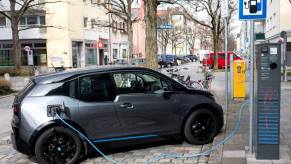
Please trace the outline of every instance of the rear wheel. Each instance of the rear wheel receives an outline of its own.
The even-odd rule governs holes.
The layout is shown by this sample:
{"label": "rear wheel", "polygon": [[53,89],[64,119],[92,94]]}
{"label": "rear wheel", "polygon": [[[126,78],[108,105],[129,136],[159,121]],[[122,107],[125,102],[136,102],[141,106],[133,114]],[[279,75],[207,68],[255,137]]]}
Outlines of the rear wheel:
{"label": "rear wheel", "polygon": [[201,144],[206,144],[212,141],[218,131],[218,119],[213,112],[207,109],[200,109],[195,111],[190,115],[186,121],[184,128],[184,135],[187,141],[192,144],[203,145]]}
{"label": "rear wheel", "polygon": [[47,164],[61,164],[65,163],[70,164],[78,163],[78,161],[81,155],[82,144],[80,139],[78,135],[77,135],[68,129],[63,127],[54,127],[50,129],[41,134],[36,143],[35,150],[36,157],[38,162],[40,163]]}

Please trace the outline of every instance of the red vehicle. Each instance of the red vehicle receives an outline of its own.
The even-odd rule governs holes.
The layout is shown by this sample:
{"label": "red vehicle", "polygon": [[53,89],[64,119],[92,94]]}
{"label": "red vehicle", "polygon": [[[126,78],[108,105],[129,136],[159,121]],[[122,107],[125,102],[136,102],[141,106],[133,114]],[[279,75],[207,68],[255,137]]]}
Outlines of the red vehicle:
{"label": "red vehicle", "polygon": [[[207,66],[211,68],[215,67],[214,66],[214,53],[209,53],[211,54],[208,54],[207,58],[202,61],[203,66]],[[223,52],[217,52],[218,58],[218,68],[221,69],[225,68],[225,53]],[[228,53],[227,51],[228,58],[227,65],[229,68],[230,64],[230,56],[233,55],[233,59],[234,61],[237,60],[244,60],[233,52],[231,51],[229,51]]]}

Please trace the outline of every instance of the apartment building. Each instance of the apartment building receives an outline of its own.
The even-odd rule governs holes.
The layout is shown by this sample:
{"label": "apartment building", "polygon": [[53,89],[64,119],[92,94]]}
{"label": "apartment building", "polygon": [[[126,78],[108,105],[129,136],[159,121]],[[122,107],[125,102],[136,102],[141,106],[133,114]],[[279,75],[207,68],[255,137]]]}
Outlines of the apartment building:
{"label": "apartment building", "polygon": [[287,66],[291,66],[291,23],[290,19],[291,13],[290,15],[291,7],[291,2],[288,0],[269,0],[268,3],[267,9],[268,13],[267,18],[265,24],[265,30],[266,40],[270,42],[281,42],[280,32],[285,31],[287,32],[287,42],[288,40],[287,49],[287,57],[286,55]]}
{"label": "apartment building", "polygon": [[[34,55],[34,64],[41,66],[47,65],[47,60],[46,56],[47,52],[46,43],[47,42],[46,37],[47,36],[45,28],[32,28],[24,31],[19,31],[20,45],[22,50],[20,56],[22,65],[27,65],[27,53],[22,49],[26,46],[30,46]],[[0,66],[14,66],[13,60],[12,47],[12,38],[11,23],[7,18],[0,14]],[[19,28],[22,29],[33,26],[42,26],[46,24],[45,11],[41,10],[35,10],[33,11],[27,12],[24,16],[20,18]],[[0,0],[0,6],[1,6],[0,10],[4,11],[8,13],[10,9],[8,4],[9,4],[8,0]]]}
{"label": "apartment building", "polygon": [[[123,56],[127,56],[128,50],[127,35],[121,30],[110,28],[112,24],[120,25],[124,23],[114,21],[100,4],[103,0],[71,0],[68,2],[46,3],[42,11],[32,11],[28,12],[21,18],[19,27],[29,27],[37,25],[47,26],[44,28],[34,28],[23,31],[20,32],[21,59],[22,65],[27,65],[27,58],[26,53],[22,48],[29,46],[33,53],[34,65],[48,67],[58,67],[62,66],[67,67],[84,67],[94,65],[105,65],[111,63],[115,57],[116,58]],[[0,15],[0,66],[13,66],[12,45],[12,38],[9,20]],[[1,0],[2,6],[7,6],[9,0]],[[7,7],[7,12],[9,12],[9,7]]]}

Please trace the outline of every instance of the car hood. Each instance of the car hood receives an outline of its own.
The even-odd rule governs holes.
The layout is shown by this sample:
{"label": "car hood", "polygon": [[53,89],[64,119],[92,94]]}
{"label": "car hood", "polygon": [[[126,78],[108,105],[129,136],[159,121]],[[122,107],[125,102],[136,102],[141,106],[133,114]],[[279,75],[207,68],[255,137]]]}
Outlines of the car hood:
{"label": "car hood", "polygon": [[188,94],[192,94],[201,95],[205,96],[213,100],[214,100],[214,95],[211,93],[207,91],[192,89],[188,89],[187,92]]}

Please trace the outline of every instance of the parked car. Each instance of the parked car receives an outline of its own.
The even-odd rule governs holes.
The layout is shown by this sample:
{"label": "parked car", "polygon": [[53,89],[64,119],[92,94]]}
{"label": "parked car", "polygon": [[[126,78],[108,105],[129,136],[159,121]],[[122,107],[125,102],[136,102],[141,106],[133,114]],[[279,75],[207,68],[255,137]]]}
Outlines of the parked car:
{"label": "parked car", "polygon": [[[207,58],[203,59],[202,64],[204,65],[202,66],[207,66],[211,68],[215,67],[214,66],[214,53],[211,53],[207,55]],[[224,69],[225,67],[225,53],[223,52],[217,52],[218,58],[218,68],[220,69]],[[239,56],[234,53],[235,52],[230,51],[228,53],[227,51],[228,58],[227,65],[229,68],[230,64],[230,56],[234,56],[233,57],[234,62],[236,60],[244,60]]]}
{"label": "parked car", "polygon": [[205,144],[211,142],[215,136],[223,126],[223,111],[221,106],[216,103],[212,94],[205,91],[189,89],[165,75],[149,69],[140,67],[118,67],[110,66],[104,67],[85,69],[79,69],[40,76],[32,77],[27,87],[16,96],[13,105],[13,114],[11,139],[15,149],[25,154],[34,155],[39,163],[76,163],[81,156],[85,157],[91,148],[88,144],[68,127],[50,115],[54,108],[52,107],[60,106],[61,110],[60,116],[72,126],[80,131],[89,138],[96,144],[106,143],[113,147],[119,142],[124,143],[126,138],[130,144],[131,139],[140,140],[139,143],[143,142],[143,139],[153,140],[162,138],[166,136],[184,136],[187,141],[192,144]]}
{"label": "parked car", "polygon": [[195,55],[189,55],[185,56],[187,57],[192,61],[190,62],[194,62],[198,61],[198,57]]}
{"label": "parked car", "polygon": [[142,58],[135,58],[134,60],[133,58],[132,65],[145,65],[146,63],[146,59]]}
{"label": "parked car", "polygon": [[113,63],[116,65],[128,65],[128,63],[127,59],[118,59]]}
{"label": "parked car", "polygon": [[161,54],[163,55],[158,55],[158,64],[161,68],[164,67],[170,67],[174,65],[175,63],[175,56],[173,55],[167,55]]}

